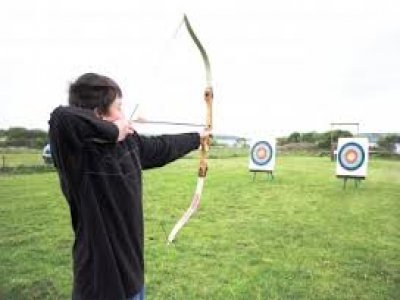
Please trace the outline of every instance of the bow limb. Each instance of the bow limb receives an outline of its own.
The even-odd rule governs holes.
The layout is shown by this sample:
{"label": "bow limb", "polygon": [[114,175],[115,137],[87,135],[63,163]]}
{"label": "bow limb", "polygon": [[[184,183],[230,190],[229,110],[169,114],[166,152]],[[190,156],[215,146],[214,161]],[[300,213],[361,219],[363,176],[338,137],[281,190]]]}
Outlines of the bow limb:
{"label": "bow limb", "polygon": [[[201,139],[199,168],[196,188],[192,200],[191,204],[182,217],[178,221],[173,228],[168,237],[168,243],[173,242],[180,229],[186,224],[192,215],[196,212],[200,202],[208,168],[207,159],[211,141],[211,137],[206,137]],[[212,130],[212,107],[213,99],[212,78],[210,64],[208,56],[203,46],[194,31],[186,15],[183,16],[183,21],[189,34],[196,45],[202,57],[206,73],[206,86],[204,94],[204,98],[206,105],[206,129]]]}

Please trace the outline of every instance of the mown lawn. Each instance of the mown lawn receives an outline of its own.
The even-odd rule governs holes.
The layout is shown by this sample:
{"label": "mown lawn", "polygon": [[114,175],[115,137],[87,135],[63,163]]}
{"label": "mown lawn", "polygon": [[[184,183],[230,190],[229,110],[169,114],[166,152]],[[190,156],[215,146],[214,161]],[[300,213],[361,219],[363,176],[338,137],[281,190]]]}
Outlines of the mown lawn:
{"label": "mown lawn", "polygon": [[19,152],[21,153],[16,152],[12,152],[0,153],[0,168],[3,167],[15,167],[24,165],[25,166],[33,166],[44,165],[44,163],[41,152],[40,151],[32,152],[34,151],[30,152]]}
{"label": "mown lawn", "polygon": [[[400,161],[373,160],[370,164],[369,175],[358,190],[351,183],[346,190],[342,190],[342,183],[334,177],[334,165],[326,158],[284,156],[278,159],[275,181],[270,182],[260,175],[254,184],[247,170],[247,158],[237,158],[212,160],[199,212],[181,231],[175,244],[166,246],[166,234],[188,206],[196,183],[197,159],[184,159],[165,168],[146,172],[144,180],[145,192],[144,199],[146,230],[146,286],[148,299],[400,299]],[[56,173],[0,176],[0,299],[70,299],[71,279],[71,255],[72,235],[67,206],[60,193]]]}

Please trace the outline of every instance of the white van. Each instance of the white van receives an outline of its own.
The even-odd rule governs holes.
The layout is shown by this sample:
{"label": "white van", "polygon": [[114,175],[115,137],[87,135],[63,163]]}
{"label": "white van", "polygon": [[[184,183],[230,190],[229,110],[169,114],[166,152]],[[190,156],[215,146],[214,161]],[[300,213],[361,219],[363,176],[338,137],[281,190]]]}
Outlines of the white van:
{"label": "white van", "polygon": [[43,159],[46,164],[52,164],[53,162],[52,156],[51,153],[50,144],[48,144],[43,148],[42,155]]}

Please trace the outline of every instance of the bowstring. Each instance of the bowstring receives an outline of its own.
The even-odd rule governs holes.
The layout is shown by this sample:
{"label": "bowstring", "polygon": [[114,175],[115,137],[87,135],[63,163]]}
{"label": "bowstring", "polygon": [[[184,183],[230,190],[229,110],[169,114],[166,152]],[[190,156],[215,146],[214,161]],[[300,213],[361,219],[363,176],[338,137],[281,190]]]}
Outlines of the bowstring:
{"label": "bowstring", "polygon": [[[181,28],[184,23],[184,18],[182,17],[172,34],[166,41],[162,47],[162,52],[161,50],[157,58],[155,59],[153,65],[152,65],[150,74],[147,76],[149,77],[147,83],[151,78],[156,77],[158,77],[161,68],[166,57],[170,50],[173,40],[175,40]],[[136,104],[131,115],[130,119],[132,119],[140,103],[136,103]]]}
{"label": "bowstring", "polygon": [[[184,24],[184,18],[182,17],[172,34],[167,40],[162,48],[162,50],[155,61],[156,61],[151,68],[151,71],[149,76],[150,78],[159,76],[159,72],[170,50],[172,43],[176,38],[181,29],[183,24]],[[162,231],[164,235],[164,240],[168,242],[168,233],[166,229],[166,225],[165,216],[160,218],[163,218],[157,222]],[[136,103],[136,104],[131,114],[130,120],[131,118],[132,120],[139,106],[139,103]],[[153,220],[157,220],[159,218],[152,218]],[[163,245],[165,246],[165,244],[163,241]]]}

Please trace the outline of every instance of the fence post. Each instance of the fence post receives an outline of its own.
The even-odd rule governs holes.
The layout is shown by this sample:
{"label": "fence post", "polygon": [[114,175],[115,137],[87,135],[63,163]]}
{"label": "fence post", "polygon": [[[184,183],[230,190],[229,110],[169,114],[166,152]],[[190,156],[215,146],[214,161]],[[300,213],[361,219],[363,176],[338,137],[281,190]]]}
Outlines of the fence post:
{"label": "fence post", "polygon": [[5,156],[3,153],[2,158],[2,168],[5,168]]}

